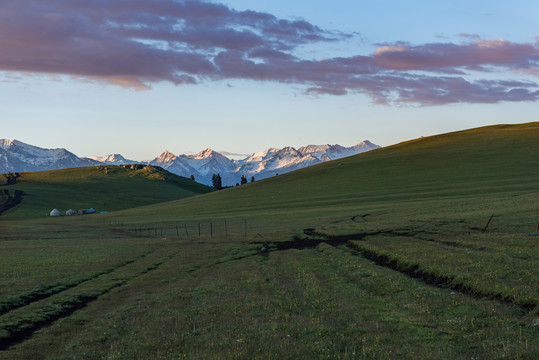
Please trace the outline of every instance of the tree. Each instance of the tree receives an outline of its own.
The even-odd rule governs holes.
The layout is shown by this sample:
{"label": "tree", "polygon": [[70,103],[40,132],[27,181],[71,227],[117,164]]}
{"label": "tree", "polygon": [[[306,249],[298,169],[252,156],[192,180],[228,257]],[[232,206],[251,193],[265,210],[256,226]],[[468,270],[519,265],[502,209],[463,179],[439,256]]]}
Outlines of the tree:
{"label": "tree", "polygon": [[251,182],[250,180],[251,183],[255,182],[255,178],[253,175],[251,178]]}
{"label": "tree", "polygon": [[241,179],[240,183],[242,184],[242,185],[247,183],[247,179],[244,174],[243,176],[242,174]]}
{"label": "tree", "polygon": [[192,173],[190,176],[190,179],[194,181],[195,179],[194,175]]}
{"label": "tree", "polygon": [[219,173],[217,174],[213,174],[212,179],[212,184],[215,189],[220,190],[222,189],[222,180],[220,175]]}

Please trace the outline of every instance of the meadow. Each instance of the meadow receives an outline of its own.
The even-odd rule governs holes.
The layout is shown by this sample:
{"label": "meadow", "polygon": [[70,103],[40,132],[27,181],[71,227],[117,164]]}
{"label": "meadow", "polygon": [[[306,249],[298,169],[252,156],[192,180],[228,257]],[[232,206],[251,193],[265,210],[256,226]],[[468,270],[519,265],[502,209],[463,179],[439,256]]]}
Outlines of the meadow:
{"label": "meadow", "polygon": [[[24,200],[12,210],[7,210],[2,213],[3,218],[12,219],[24,219],[48,216],[52,209],[57,208],[64,214],[69,209],[75,210],[93,208],[100,212],[108,212],[177,199],[185,198],[191,196],[211,192],[213,189],[190,180],[170,173],[159,168],[148,166],[133,169],[129,167],[119,166],[99,166],[93,167],[67,169],[51,171],[31,172],[18,174],[15,184],[7,186],[9,174],[0,175],[0,186],[12,193],[16,191],[24,192]],[[2,201],[0,196],[0,207]]]}
{"label": "meadow", "polygon": [[[539,123],[488,127],[420,139],[225,190],[165,202],[168,189],[155,201],[140,205],[120,192],[106,195],[116,211],[89,216],[50,218],[40,217],[44,201],[31,201],[30,195],[49,199],[51,184],[23,183],[3,187],[11,191],[18,189],[29,195],[0,218],[0,359],[265,359],[272,358],[295,359],[535,359],[539,357],[539,237],[535,235],[539,211]],[[100,190],[100,179],[86,191],[62,183],[64,194],[76,194],[84,204]],[[153,183],[148,189],[132,187],[152,199]],[[125,190],[135,177],[125,178],[119,175]],[[46,175],[61,183],[64,176],[53,172]],[[67,205],[71,196],[58,196]]]}

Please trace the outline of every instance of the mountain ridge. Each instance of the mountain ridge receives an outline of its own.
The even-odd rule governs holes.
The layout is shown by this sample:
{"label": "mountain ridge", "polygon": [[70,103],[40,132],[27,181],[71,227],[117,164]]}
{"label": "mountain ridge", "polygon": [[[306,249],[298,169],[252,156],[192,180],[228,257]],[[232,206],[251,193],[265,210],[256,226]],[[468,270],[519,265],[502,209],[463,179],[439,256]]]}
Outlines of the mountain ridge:
{"label": "mountain ridge", "polygon": [[167,150],[151,161],[149,165],[160,166],[173,173],[188,177],[192,174],[198,182],[210,185],[212,174],[220,173],[224,185],[231,186],[239,182],[242,175],[249,178],[254,177],[259,180],[288,172],[327,161],[354,155],[381,147],[365,140],[349,148],[337,144],[333,145],[328,144],[322,145],[308,145],[298,149],[288,146],[281,148],[270,148],[261,152],[251,154],[241,160],[232,160],[217,151],[208,148],[194,155],[174,155]]}
{"label": "mountain ridge", "polygon": [[138,161],[127,159],[119,154],[113,154],[102,156],[79,157],[63,148],[51,149],[45,149],[16,140],[0,139],[0,173],[38,171],[62,169],[67,168],[106,165],[119,165],[141,163],[160,167],[174,174],[186,177],[194,176],[196,181],[211,186],[211,176],[217,173],[221,174],[223,185],[231,186],[239,182],[242,175],[249,177],[254,177],[259,180],[320,163],[353,155],[381,147],[367,140],[350,147],[345,147],[337,144],[311,145],[303,146],[298,149],[288,146],[281,148],[270,148],[261,152],[253,153],[242,159],[232,160],[221,153],[209,148],[205,149],[194,155],[176,155],[166,150],[151,161]]}

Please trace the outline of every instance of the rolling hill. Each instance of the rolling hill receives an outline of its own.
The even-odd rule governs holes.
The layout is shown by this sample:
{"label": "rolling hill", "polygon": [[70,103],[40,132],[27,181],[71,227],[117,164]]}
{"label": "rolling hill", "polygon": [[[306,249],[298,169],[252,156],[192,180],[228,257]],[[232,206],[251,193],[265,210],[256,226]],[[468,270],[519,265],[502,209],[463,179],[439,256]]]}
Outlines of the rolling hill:
{"label": "rolling hill", "polygon": [[[402,201],[468,195],[476,196],[515,191],[536,191],[539,178],[539,122],[519,125],[500,125],[462,131],[413,140],[351,157],[324,163],[254,183],[199,197],[152,207],[152,212],[177,215],[206,214],[213,216],[247,212],[288,212],[292,211],[337,208],[389,201]],[[146,209],[141,208],[129,212],[133,215],[146,213]]]}
{"label": "rolling hill", "polygon": [[[0,186],[5,195],[0,199],[0,207],[2,201],[7,204],[10,209],[3,212],[2,216],[9,219],[24,218],[33,218],[45,216],[55,207],[64,213],[69,209],[82,209],[93,208],[100,212],[107,212],[178,199],[209,192],[213,189],[182,177],[177,176],[157,167],[132,165],[124,166],[114,166],[110,165],[37,172],[17,173],[15,184]],[[13,200],[16,190],[22,197],[17,205],[13,207]],[[8,174],[2,174],[0,178],[6,185]]]}

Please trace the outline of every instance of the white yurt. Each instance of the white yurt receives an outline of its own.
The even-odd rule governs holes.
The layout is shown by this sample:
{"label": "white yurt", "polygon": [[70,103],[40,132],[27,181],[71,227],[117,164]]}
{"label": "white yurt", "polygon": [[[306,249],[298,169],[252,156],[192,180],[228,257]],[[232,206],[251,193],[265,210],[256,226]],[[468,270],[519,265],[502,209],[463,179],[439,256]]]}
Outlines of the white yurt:
{"label": "white yurt", "polygon": [[72,216],[77,214],[77,212],[72,209],[70,209],[66,211],[66,215],[68,216]]}
{"label": "white yurt", "polygon": [[61,216],[61,214],[59,210],[55,208],[56,209],[54,209],[50,212],[50,216],[54,217]]}

